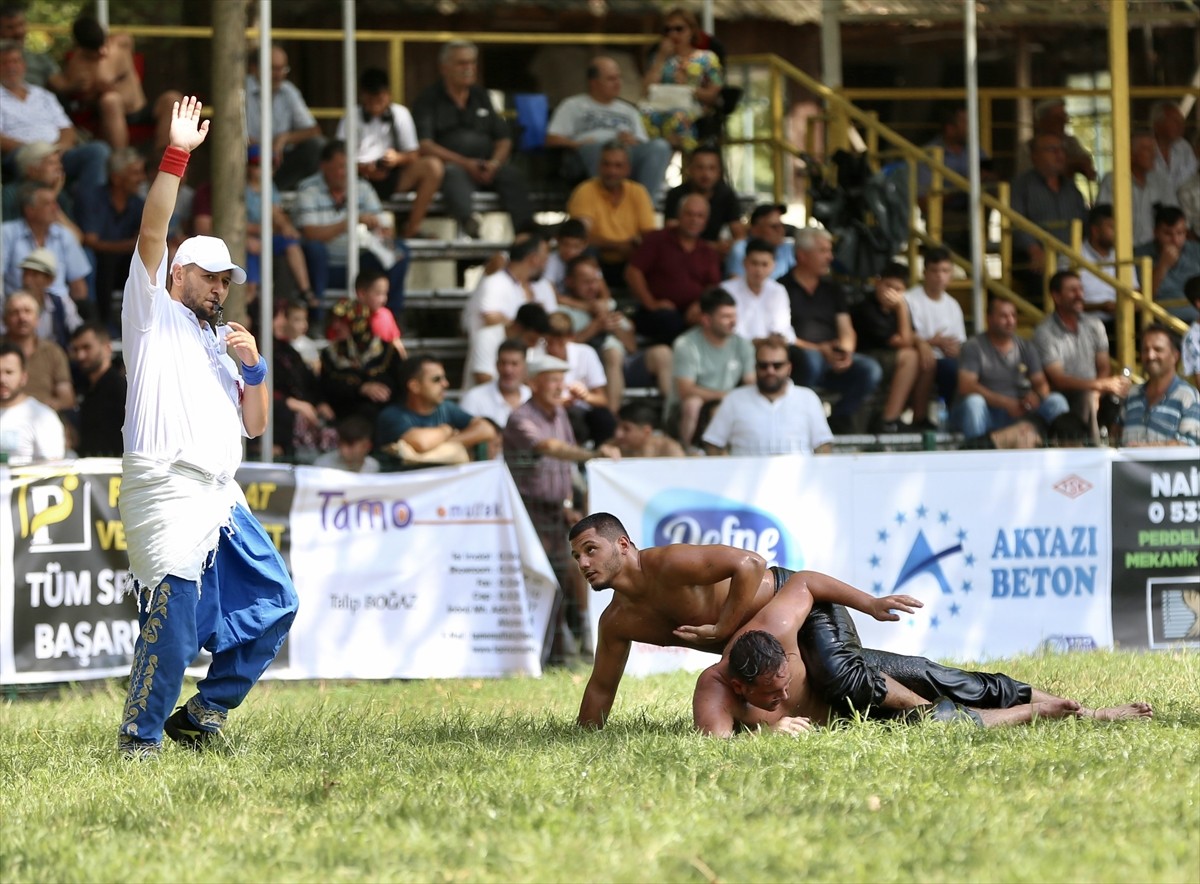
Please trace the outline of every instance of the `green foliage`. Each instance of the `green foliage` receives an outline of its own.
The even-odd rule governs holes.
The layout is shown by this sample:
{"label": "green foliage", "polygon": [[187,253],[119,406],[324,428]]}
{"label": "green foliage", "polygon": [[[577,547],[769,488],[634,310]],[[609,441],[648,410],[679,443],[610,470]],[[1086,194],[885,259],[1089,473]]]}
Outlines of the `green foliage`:
{"label": "green foliage", "polygon": [[587,671],[556,671],[539,680],[262,684],[230,719],[225,743],[200,756],[169,745],[154,762],[124,763],[113,748],[123,686],[116,682],[0,705],[0,881],[113,880],[228,881],[797,881],[1196,881],[1200,873],[1200,654],[1098,654],[1024,657],[992,667],[1094,706],[1142,698],[1156,706],[1153,722],[1043,721],[1027,727],[983,731],[962,725],[848,723],[798,739],[768,735],[719,742],[692,733],[688,702],[694,677],[683,673],[626,682],[607,730],[581,733],[572,722]]}

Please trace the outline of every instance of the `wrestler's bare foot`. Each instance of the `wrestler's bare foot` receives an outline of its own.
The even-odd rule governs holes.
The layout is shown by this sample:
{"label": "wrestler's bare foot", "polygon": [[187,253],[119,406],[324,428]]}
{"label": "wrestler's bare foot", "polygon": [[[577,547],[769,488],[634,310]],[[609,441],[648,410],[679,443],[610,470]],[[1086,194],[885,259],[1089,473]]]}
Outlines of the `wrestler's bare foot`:
{"label": "wrestler's bare foot", "polygon": [[996,727],[1026,724],[1037,718],[1042,719],[1055,719],[1075,716],[1081,711],[1079,704],[1071,700],[1059,698],[1051,698],[1034,703],[1023,704],[1005,709],[976,709],[985,727]]}
{"label": "wrestler's bare foot", "polygon": [[1113,721],[1137,719],[1151,719],[1153,714],[1150,704],[1142,702],[1134,702],[1127,704],[1096,709],[1081,708],[1080,713],[1081,717],[1089,717],[1099,721]]}

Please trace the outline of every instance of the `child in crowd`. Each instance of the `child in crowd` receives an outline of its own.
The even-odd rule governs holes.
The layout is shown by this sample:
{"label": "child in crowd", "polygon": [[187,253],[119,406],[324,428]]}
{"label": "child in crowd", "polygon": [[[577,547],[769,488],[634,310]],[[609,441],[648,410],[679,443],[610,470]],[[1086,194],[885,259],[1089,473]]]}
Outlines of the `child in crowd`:
{"label": "child in crowd", "polygon": [[567,266],[572,260],[588,250],[588,231],[583,221],[576,218],[569,218],[560,226],[556,241],[556,248],[549,256],[542,277],[551,283],[559,294],[559,303],[571,306],[581,306],[570,303],[570,299],[563,297]]}
{"label": "child in crowd", "polygon": [[370,455],[372,444],[373,431],[370,421],[360,415],[351,415],[338,423],[337,428],[338,443],[336,450],[327,452],[316,459],[313,466],[323,467],[361,473],[377,473],[381,470],[378,461]]}
{"label": "child in crowd", "polygon": [[401,332],[394,315],[388,307],[389,280],[387,274],[377,270],[362,270],[355,279],[355,288],[356,298],[369,310],[371,331],[379,339],[393,346],[402,358],[406,358],[407,354],[401,339]]}

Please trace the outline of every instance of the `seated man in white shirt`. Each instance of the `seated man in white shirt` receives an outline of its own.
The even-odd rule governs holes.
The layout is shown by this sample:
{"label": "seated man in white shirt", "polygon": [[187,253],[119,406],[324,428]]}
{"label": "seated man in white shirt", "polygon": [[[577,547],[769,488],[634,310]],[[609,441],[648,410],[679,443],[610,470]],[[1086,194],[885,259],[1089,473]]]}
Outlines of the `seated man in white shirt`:
{"label": "seated man in white shirt", "polygon": [[[1111,204],[1099,203],[1092,207],[1085,222],[1084,239],[1080,250],[1083,257],[1095,263],[1101,270],[1116,276],[1115,235],[1115,222]],[[1102,320],[1111,339],[1114,331],[1113,316],[1116,306],[1116,292],[1114,288],[1086,269],[1081,269],[1079,276],[1084,288],[1085,311],[1096,316]],[[1136,289],[1140,285],[1136,266],[1133,270],[1133,284]]]}
{"label": "seated man in white shirt", "polygon": [[54,410],[28,395],[25,390],[28,379],[24,351],[14,343],[0,342],[0,453],[6,455],[9,465],[20,465],[39,461],[63,459],[65,455],[65,440],[63,424]]}
{"label": "seated man in white shirt", "polygon": [[483,278],[463,309],[461,325],[470,338],[470,350],[463,383],[467,388],[492,380],[499,346],[507,338],[513,336],[505,327],[515,318],[519,309],[526,303],[539,303],[548,314],[557,311],[557,297],[553,287],[542,277],[549,254],[548,243],[540,235],[518,238],[509,249],[508,261],[505,267]]}
{"label": "seated man in white shirt", "polygon": [[[512,411],[530,398],[531,391],[525,382],[526,370],[526,346],[523,341],[509,338],[500,344],[496,361],[496,379],[471,387],[460,400],[460,407],[473,416],[487,418],[502,432]],[[495,441],[495,451],[489,451],[489,457],[495,457],[499,452],[499,436]]]}
{"label": "seated man in white shirt", "polygon": [[[933,378],[938,395],[949,409],[953,402],[958,383],[958,357],[962,345],[966,340],[965,323],[961,305],[946,291],[954,271],[950,250],[940,247],[931,247],[924,252],[923,282],[904,293],[918,343],[918,349],[922,370],[930,360],[937,360]],[[921,371],[912,399],[913,403],[928,403],[931,394],[928,372]],[[914,417],[914,427],[925,427],[920,415]]]}
{"label": "seated man in white shirt", "polygon": [[775,280],[775,249],[765,240],[753,237],[746,245],[741,275],[727,280],[720,286],[733,297],[737,307],[737,322],[734,333],[755,343],[775,335],[780,336],[788,345],[795,342],[795,333],[791,320],[790,298],[785,288]]}
{"label": "seated man in white shirt", "polygon": [[[1136,130],[1131,134],[1129,180],[1131,191],[1131,214],[1134,246],[1138,246],[1153,241],[1155,214],[1158,207],[1178,205],[1175,187],[1166,173],[1155,168],[1156,148],[1153,134],[1147,130]],[[1102,178],[1096,204],[1113,204],[1114,172],[1109,172]]]}
{"label": "seated man in white shirt", "polygon": [[[405,239],[417,236],[428,209],[442,182],[444,171],[443,161],[436,157],[418,155],[419,144],[413,116],[405,106],[392,102],[387,72],[377,68],[367,68],[361,74],[359,94],[361,118],[356,162],[360,176],[370,182],[381,200],[388,201],[394,194],[414,191],[415,196],[408,219],[401,234]],[[346,138],[346,122],[344,118],[339,123],[336,136],[340,141]]]}
{"label": "seated man in white shirt", "polygon": [[705,452],[710,455],[752,456],[797,453],[825,453],[831,451],[833,438],[820,399],[812,390],[792,384],[787,345],[780,337],[760,341],[755,348],[755,385],[740,387],[731,391],[724,397],[702,437]]}

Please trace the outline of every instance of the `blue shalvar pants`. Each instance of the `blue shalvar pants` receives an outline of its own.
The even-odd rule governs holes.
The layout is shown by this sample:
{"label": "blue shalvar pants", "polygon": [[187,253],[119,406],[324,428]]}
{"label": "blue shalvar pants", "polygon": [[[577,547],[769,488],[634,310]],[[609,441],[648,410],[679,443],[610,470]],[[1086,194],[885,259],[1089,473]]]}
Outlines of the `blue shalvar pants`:
{"label": "blue shalvar pants", "polygon": [[232,513],[232,529],[223,527],[213,563],[203,572],[199,591],[195,582],[169,574],[154,590],[139,589],[140,634],[135,646],[128,696],[119,733],[119,746],[126,750],[161,744],[164,724],[179,698],[185,671],[202,647],[213,654],[209,672],[186,707],[193,724],[211,732],[220,729],[229,710],[238,707],[279,651],[297,612],[298,597],[284,563],[262,526],[246,508],[239,504]]}

